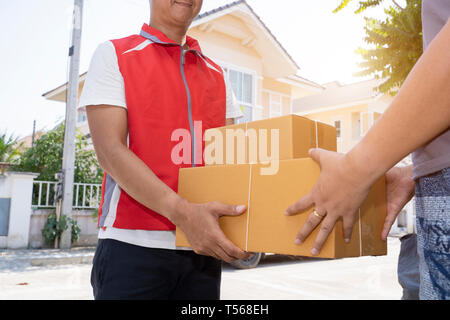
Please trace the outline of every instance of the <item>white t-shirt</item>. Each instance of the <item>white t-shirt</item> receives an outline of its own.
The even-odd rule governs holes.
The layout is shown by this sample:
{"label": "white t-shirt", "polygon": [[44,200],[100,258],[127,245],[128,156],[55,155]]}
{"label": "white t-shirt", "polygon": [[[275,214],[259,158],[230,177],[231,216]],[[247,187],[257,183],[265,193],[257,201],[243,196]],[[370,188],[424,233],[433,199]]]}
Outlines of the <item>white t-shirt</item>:
{"label": "white t-shirt", "polygon": [[[109,105],[127,108],[126,101],[123,77],[119,69],[118,62],[115,49],[111,41],[106,41],[98,46],[91,61],[88,72],[80,99],[79,108],[83,110],[86,106],[93,105]],[[185,249],[175,247],[175,231],[158,231],[136,230],[120,229],[112,227],[106,227],[106,229],[99,229],[99,239],[113,239],[124,242],[145,247],[167,249]],[[226,119],[238,118],[243,116],[229,83],[226,78]]]}

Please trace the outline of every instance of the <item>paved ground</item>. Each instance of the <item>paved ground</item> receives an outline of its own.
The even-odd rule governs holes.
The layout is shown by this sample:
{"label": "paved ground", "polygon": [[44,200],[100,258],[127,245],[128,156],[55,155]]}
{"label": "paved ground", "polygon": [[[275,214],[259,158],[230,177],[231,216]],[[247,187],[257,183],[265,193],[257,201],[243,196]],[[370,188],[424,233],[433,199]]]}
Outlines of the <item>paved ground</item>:
{"label": "paved ground", "polygon": [[[397,281],[397,259],[400,247],[398,238],[390,238],[388,242],[388,255],[380,257],[367,257],[333,260],[306,258],[294,259],[286,256],[268,255],[255,270],[236,270],[227,265],[223,267],[222,299],[279,299],[283,300],[300,299],[400,299],[402,290]],[[89,282],[93,252],[93,248],[80,248],[69,250],[0,250],[0,300],[11,299],[92,299],[92,290]]]}

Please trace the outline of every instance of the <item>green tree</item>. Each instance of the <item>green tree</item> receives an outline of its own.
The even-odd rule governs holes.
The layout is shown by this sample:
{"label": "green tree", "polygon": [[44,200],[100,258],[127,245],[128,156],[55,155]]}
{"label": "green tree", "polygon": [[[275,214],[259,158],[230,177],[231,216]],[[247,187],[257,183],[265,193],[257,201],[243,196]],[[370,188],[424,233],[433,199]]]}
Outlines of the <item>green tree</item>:
{"label": "green tree", "polygon": [[[18,164],[14,166],[14,170],[24,172],[35,172],[40,174],[36,180],[55,181],[55,174],[62,170],[63,143],[64,139],[64,123],[49,131],[38,139],[31,148],[28,148],[20,157]],[[98,164],[95,153],[92,149],[88,149],[89,144],[80,132],[77,131],[76,138],[75,163],[74,181],[84,183],[101,183],[103,173]]]}
{"label": "green tree", "polygon": [[[354,12],[357,14],[362,12],[369,8],[377,6],[381,4],[384,0],[366,0],[364,1],[360,1],[359,4],[359,8]],[[333,11],[335,13],[343,9],[348,6],[348,5],[352,0],[341,0],[341,2],[339,6]],[[398,6],[398,5],[394,0],[393,2],[394,4]]]}
{"label": "green tree", "polygon": [[[383,79],[383,82],[376,88],[380,92],[395,95],[407,77],[412,68],[423,53],[421,12],[422,0],[406,0],[406,7],[402,7],[395,1],[391,1],[394,5],[384,10],[387,16],[384,21],[371,18],[365,18],[366,22],[365,30],[366,34],[364,41],[371,46],[368,48],[358,48],[356,52],[362,56],[363,62],[358,65],[363,69],[354,75],[359,76],[365,76],[372,75],[378,79]],[[367,9],[381,4],[384,0],[368,0],[359,2],[359,7],[354,13],[360,13]],[[348,5],[351,0],[342,0],[340,6],[333,12],[338,12]]]}
{"label": "green tree", "polygon": [[[8,136],[6,132],[1,134],[0,135],[0,163],[10,164],[14,164],[18,159],[20,155],[20,149],[21,145],[17,145],[18,138],[11,135]],[[3,173],[3,165],[0,168],[0,173]]]}

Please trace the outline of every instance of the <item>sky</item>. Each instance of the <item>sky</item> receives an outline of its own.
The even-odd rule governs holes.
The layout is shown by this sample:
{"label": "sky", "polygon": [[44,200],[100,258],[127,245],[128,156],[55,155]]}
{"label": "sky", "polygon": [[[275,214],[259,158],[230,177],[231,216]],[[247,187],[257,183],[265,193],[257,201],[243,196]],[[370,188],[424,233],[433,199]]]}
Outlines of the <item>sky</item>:
{"label": "sky", "polygon": [[[32,134],[34,119],[38,129],[48,130],[65,118],[65,103],[47,101],[42,95],[66,82],[68,77],[68,49],[70,45],[70,38],[73,4],[73,0],[0,0],[0,133],[6,132],[17,137],[22,137]],[[364,42],[364,16],[384,18],[383,7],[375,8],[358,15],[354,14],[358,1],[354,0],[348,7],[338,13],[332,13],[341,0],[247,0],[248,3],[298,64],[300,68],[299,75],[321,84],[333,81],[349,83],[365,79],[352,76],[358,69],[358,62],[362,61],[355,51],[359,46],[366,46]],[[148,0],[84,0],[83,25],[81,51],[80,74],[87,71],[91,57],[98,44],[104,41],[138,33],[143,23],[149,21],[150,11]],[[231,2],[233,0],[204,0],[202,13]],[[386,0],[384,6],[390,5],[390,1]]]}

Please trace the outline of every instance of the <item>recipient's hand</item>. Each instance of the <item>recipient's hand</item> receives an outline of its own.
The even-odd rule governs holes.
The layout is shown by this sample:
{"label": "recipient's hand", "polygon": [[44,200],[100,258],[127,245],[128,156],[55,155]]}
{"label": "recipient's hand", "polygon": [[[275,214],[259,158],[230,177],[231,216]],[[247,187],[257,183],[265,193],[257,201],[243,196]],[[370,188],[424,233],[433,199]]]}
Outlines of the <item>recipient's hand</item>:
{"label": "recipient's hand", "polygon": [[251,255],[236,247],[225,235],[219,225],[219,218],[222,216],[238,216],[245,212],[247,206],[235,206],[223,204],[218,202],[214,202],[203,204],[193,204],[183,200],[181,207],[180,214],[174,223],[184,232],[195,253],[202,255],[208,255],[220,260],[224,260],[228,263],[238,259],[246,259]]}
{"label": "recipient's hand", "polygon": [[393,223],[405,205],[410,201],[414,194],[415,183],[412,177],[412,165],[407,167],[394,167],[386,173],[387,208],[387,214],[383,228],[381,238],[386,240]]}
{"label": "recipient's hand", "polygon": [[296,244],[301,244],[320,223],[321,225],[319,232],[310,254],[317,256],[320,252],[324,243],[332,230],[338,219],[343,219],[343,232],[345,241],[349,243],[355,219],[355,214],[369,193],[370,187],[373,182],[368,179],[363,178],[364,174],[358,171],[356,166],[352,165],[345,155],[321,149],[311,149],[309,155],[321,166],[321,173],[317,182],[309,194],[305,196],[286,210],[286,215],[294,215],[302,212],[312,207],[315,209],[309,216],[305,224],[299,232],[295,241]]}

